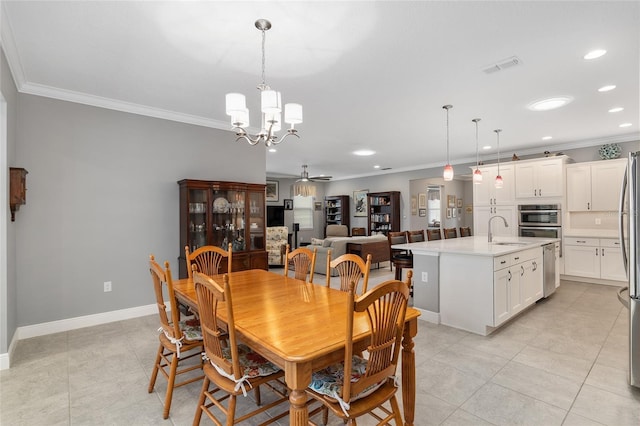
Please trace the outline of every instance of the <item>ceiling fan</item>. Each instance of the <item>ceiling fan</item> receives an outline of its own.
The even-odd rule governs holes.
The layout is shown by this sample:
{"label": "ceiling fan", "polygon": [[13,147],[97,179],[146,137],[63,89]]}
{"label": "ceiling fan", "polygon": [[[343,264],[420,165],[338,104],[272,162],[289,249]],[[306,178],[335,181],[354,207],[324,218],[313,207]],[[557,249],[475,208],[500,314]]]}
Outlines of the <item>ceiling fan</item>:
{"label": "ceiling fan", "polygon": [[333,176],[315,176],[309,177],[309,174],[307,170],[308,165],[302,165],[303,171],[302,171],[300,179],[296,180],[296,182],[309,182],[322,181],[326,181],[330,180]]}

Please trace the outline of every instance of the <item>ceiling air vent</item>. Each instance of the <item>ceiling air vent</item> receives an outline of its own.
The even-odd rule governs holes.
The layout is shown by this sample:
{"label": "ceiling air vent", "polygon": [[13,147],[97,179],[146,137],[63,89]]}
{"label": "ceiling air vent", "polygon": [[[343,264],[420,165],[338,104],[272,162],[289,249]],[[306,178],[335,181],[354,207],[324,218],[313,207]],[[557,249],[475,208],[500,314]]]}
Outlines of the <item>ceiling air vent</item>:
{"label": "ceiling air vent", "polygon": [[514,56],[509,58],[501,60],[496,63],[483,67],[482,70],[485,74],[490,74],[509,68],[516,66],[521,64],[521,60],[518,57]]}

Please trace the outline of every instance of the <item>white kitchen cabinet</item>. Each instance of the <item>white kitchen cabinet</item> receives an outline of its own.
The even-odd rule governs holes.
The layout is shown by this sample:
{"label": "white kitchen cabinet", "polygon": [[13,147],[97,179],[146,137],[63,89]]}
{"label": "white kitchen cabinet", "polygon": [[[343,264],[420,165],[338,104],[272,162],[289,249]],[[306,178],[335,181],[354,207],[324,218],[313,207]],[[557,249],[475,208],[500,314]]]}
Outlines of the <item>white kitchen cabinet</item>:
{"label": "white kitchen cabinet", "polygon": [[564,194],[563,181],[563,170],[564,158],[549,158],[539,160],[523,162],[515,165],[515,199],[534,198],[560,197]]}
{"label": "white kitchen cabinet", "polygon": [[488,235],[488,222],[490,217],[497,216],[502,216],[507,220],[508,227],[504,227],[504,222],[500,219],[493,219],[492,224],[492,234],[495,236],[517,236],[518,230],[517,214],[515,206],[503,206],[499,205],[495,206],[482,206],[476,207],[474,204],[474,235]]}
{"label": "white kitchen cabinet", "polygon": [[537,248],[517,252],[508,256],[503,256],[494,260],[494,326],[498,326],[538,300],[542,298],[543,294],[542,249]]}
{"label": "white kitchen cabinet", "polygon": [[569,211],[617,211],[619,201],[619,191],[624,173],[626,160],[612,160],[566,165],[567,207]]}
{"label": "white kitchen cabinet", "polygon": [[565,274],[572,276],[619,281],[624,281],[627,279],[625,270],[623,265],[622,254],[619,241],[615,239],[581,238],[572,238],[564,238],[564,249],[563,253],[564,257]]}
{"label": "white kitchen cabinet", "polygon": [[514,168],[512,164],[501,165],[500,166],[500,174],[503,179],[503,188],[495,188],[495,179],[498,173],[498,169],[497,165],[486,166],[480,167],[483,178],[482,183],[473,185],[473,190],[474,206],[515,205],[515,183]]}
{"label": "white kitchen cabinet", "polygon": [[622,251],[620,245],[620,241],[616,239],[600,239],[600,246],[601,250],[600,255],[600,268],[601,278],[606,279],[620,281],[626,281],[627,277],[622,255]]}

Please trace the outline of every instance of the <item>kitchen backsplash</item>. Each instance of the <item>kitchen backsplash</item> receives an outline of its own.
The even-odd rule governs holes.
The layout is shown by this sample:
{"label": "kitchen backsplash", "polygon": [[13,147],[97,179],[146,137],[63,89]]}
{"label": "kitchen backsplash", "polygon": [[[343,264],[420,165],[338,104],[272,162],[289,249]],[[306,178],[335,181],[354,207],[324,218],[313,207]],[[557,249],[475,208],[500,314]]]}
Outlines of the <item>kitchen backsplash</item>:
{"label": "kitchen backsplash", "polygon": [[[618,212],[574,212],[569,214],[569,223],[567,224],[572,229],[589,229],[606,230],[610,229],[617,230],[618,226]],[[596,224],[599,219],[600,224]]]}

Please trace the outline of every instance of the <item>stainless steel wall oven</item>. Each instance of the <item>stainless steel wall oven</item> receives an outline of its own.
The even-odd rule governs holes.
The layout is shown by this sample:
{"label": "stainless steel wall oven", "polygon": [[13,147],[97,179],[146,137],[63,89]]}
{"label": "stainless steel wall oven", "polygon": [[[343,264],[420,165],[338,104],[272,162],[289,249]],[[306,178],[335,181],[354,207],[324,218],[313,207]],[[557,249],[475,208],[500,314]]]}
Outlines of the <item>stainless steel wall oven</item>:
{"label": "stainless steel wall oven", "polygon": [[[561,224],[562,218],[562,213],[560,205],[554,204],[547,204],[543,205],[518,205],[519,225],[519,236],[526,237],[555,238],[562,239],[562,228]],[[560,256],[562,256],[562,246],[560,243]]]}

